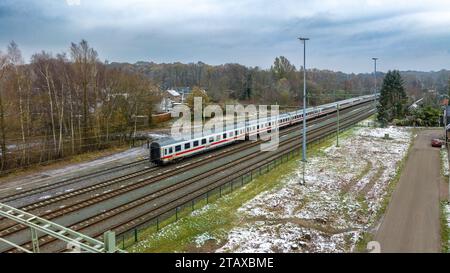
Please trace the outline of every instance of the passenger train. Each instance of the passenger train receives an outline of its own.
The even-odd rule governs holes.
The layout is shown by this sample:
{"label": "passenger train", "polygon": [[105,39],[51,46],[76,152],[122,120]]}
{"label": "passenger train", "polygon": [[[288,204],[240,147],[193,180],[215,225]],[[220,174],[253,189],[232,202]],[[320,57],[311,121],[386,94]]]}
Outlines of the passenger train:
{"label": "passenger train", "polygon": [[[150,162],[161,165],[210,150],[242,140],[249,140],[251,136],[258,135],[263,132],[270,132],[275,127],[281,128],[299,123],[303,120],[303,109],[278,115],[278,116],[259,119],[254,119],[241,124],[235,124],[235,128],[225,129],[220,132],[212,132],[205,135],[187,140],[177,140],[170,138],[165,138],[152,142],[150,146]],[[360,104],[378,98],[379,94],[368,95],[327,104],[315,107],[306,108],[306,120],[310,119],[330,113],[335,111],[338,105],[341,110],[347,108],[356,104]]]}

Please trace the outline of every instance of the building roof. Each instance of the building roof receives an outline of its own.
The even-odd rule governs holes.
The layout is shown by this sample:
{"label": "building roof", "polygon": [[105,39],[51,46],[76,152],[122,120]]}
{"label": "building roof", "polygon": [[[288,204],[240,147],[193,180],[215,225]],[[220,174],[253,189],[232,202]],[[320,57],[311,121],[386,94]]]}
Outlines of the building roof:
{"label": "building roof", "polygon": [[181,95],[176,91],[172,89],[168,89],[167,92],[171,95],[176,97]]}

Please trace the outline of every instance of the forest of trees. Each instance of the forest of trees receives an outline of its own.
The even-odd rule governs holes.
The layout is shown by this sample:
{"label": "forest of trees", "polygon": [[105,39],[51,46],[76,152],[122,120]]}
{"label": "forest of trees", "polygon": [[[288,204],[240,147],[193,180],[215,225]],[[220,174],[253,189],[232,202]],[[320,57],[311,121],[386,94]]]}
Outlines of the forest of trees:
{"label": "forest of trees", "polygon": [[[18,45],[12,41],[0,55],[0,171],[56,159],[89,151],[125,144],[132,140],[136,130],[146,130],[151,123],[152,112],[156,111],[154,106],[160,102],[161,91],[169,88],[188,87],[192,90],[205,90],[210,103],[231,103],[278,104],[282,106],[299,106],[302,99],[303,76],[300,68],[296,68],[285,56],[276,57],[269,70],[232,63],[214,66],[203,63],[170,63],[138,62],[134,64],[101,62],[97,52],[85,41],[69,44],[68,53],[53,54],[45,51],[35,53],[30,60],[25,61]],[[373,93],[375,84],[373,73],[349,74],[327,70],[307,69],[308,105],[316,105],[344,98]],[[407,96],[413,99],[421,98],[425,90],[432,89],[443,95],[447,94],[450,71],[443,70],[436,72],[418,72],[412,71],[400,72]],[[377,78],[380,83],[386,75],[379,71]],[[187,96],[188,102],[192,103],[192,96]]]}
{"label": "forest of trees", "polygon": [[[239,101],[243,103],[259,103],[298,106],[301,99],[300,94],[303,87],[303,76],[298,72],[302,68],[297,68],[282,56],[275,59],[271,69],[262,69],[258,67],[248,67],[233,63],[213,66],[201,62],[184,64],[180,63],[168,63],[138,62],[134,64],[122,63],[110,63],[109,67],[120,68],[129,71],[141,73],[154,82],[160,84],[161,88],[188,87],[198,86],[207,91],[213,102],[226,102]],[[337,99],[342,99],[346,97],[372,93],[374,89],[374,77],[372,73],[349,74],[327,70],[308,69],[307,74],[308,102],[314,105]],[[400,71],[403,80],[406,93],[413,101],[422,97],[424,91],[432,89],[441,94],[447,94],[448,81],[450,76],[450,71],[444,70],[434,72]],[[377,71],[378,86],[380,86],[385,74]]]}
{"label": "forest of trees", "polygon": [[[127,141],[137,129],[138,116],[141,123],[150,124],[154,104],[158,102],[159,88],[147,78],[139,74],[126,72],[109,67],[99,60],[97,52],[84,40],[77,44],[71,43],[69,54],[63,53],[55,55],[44,51],[34,54],[27,65],[24,61],[20,50],[16,42],[11,42],[4,53],[0,53],[0,170],[4,170],[46,161],[91,150],[99,149]],[[142,117],[147,117],[146,120],[142,121]]]}
{"label": "forest of trees", "polygon": [[[198,86],[205,89],[213,102],[228,102],[239,101],[243,103],[256,103],[275,104],[292,106],[299,105],[301,89],[303,88],[303,78],[298,69],[282,56],[276,58],[273,65],[270,69],[262,69],[258,67],[248,67],[238,64],[228,64],[213,66],[201,62],[185,64],[181,63],[159,64],[151,62],[139,62],[134,64],[120,63],[110,63],[109,67],[120,68],[126,71],[141,73],[156,83],[159,83],[162,89],[178,87],[189,87]],[[350,75],[340,72],[313,69],[308,71],[307,82],[309,94],[308,101],[312,104],[317,104],[337,98],[343,98],[373,92],[374,81],[372,75]]]}

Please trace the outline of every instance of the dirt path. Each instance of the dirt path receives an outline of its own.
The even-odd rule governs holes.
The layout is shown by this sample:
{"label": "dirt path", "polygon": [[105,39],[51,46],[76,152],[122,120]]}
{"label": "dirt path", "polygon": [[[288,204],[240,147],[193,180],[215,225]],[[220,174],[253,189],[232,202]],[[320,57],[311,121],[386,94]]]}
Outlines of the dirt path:
{"label": "dirt path", "polygon": [[394,192],[385,216],[374,239],[380,243],[382,252],[441,252],[440,231],[440,209],[439,205],[440,189],[440,185],[442,178],[440,171],[440,156],[439,149],[431,147],[430,143],[432,138],[439,137],[443,134],[441,130],[425,130],[419,131],[397,186]]}

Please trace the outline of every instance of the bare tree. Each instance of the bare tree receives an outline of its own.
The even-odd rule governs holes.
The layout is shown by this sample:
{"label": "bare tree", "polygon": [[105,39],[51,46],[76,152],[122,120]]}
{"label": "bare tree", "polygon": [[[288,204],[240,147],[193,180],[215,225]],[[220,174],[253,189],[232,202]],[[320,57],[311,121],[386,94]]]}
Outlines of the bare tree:
{"label": "bare tree", "polygon": [[5,116],[3,99],[2,90],[2,81],[3,79],[9,64],[9,60],[5,54],[4,56],[0,50],[0,121],[1,139],[0,143],[1,149],[1,167],[2,171],[5,166],[7,154],[6,139],[6,135]]}
{"label": "bare tree", "polygon": [[25,162],[26,158],[26,139],[24,119],[23,94],[23,78],[24,78],[22,66],[23,64],[23,60],[21,52],[17,44],[12,40],[8,46],[8,56],[10,63],[13,68],[15,81],[17,86],[18,103],[19,109],[19,118],[21,130],[22,144],[21,151],[22,149],[22,162]]}
{"label": "bare tree", "polygon": [[[88,91],[89,85],[93,83],[93,78],[95,77],[96,69],[97,58],[98,54],[93,48],[89,47],[87,40],[83,40],[78,44],[72,43],[70,48],[72,59],[74,63],[74,67],[78,77],[82,92],[83,109],[83,139],[86,140],[89,138],[88,128],[89,126],[89,110]],[[79,140],[82,142],[82,139]]]}
{"label": "bare tree", "polygon": [[77,44],[71,44],[71,59],[67,58],[65,53],[54,56],[44,51],[33,55],[30,64],[25,64],[19,48],[15,42],[11,42],[8,46],[7,54],[0,54],[0,153],[2,171],[7,169],[50,160],[96,148],[97,149],[121,144],[132,139],[140,128],[142,117],[148,115],[150,121],[157,88],[152,82],[142,75],[108,67],[97,59],[97,54],[84,40]]}
{"label": "bare tree", "polygon": [[42,53],[32,55],[32,63],[34,66],[37,74],[43,77],[43,89],[47,89],[48,100],[50,111],[49,115],[50,115],[52,135],[53,141],[53,147],[55,155],[57,152],[56,127],[54,117],[54,105],[52,91],[52,80],[53,82],[51,71],[50,72],[51,58],[52,58],[50,54],[43,51]]}

